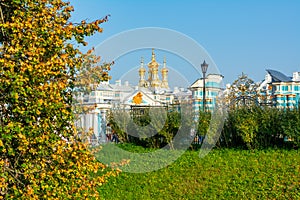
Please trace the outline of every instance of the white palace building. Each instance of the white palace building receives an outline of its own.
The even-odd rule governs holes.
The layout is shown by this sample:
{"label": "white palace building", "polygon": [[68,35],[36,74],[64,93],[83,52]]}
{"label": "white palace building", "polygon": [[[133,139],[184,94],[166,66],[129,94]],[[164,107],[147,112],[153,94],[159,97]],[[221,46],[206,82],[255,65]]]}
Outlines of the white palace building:
{"label": "white palace building", "polygon": [[[166,66],[166,61],[164,58],[163,65],[161,68],[156,60],[154,49],[152,49],[151,61],[147,65],[148,68],[146,70],[143,58],[141,60],[139,69],[137,73],[139,76],[139,82],[137,86],[133,86],[127,81],[123,83],[119,79],[113,84],[106,82],[102,82],[88,95],[82,96],[78,99],[85,105],[94,105],[95,109],[89,113],[81,116],[81,119],[77,122],[77,126],[87,130],[93,127],[94,133],[93,142],[102,143],[106,141],[105,131],[108,121],[107,116],[111,109],[122,106],[122,108],[129,109],[133,106],[157,106],[179,105],[183,103],[192,104],[195,111],[198,111],[202,105],[202,93],[203,89],[202,78],[197,79],[188,89],[174,87],[173,91],[170,89],[168,81],[168,69]],[[208,109],[212,110],[216,99],[219,93],[223,89],[219,86],[224,76],[215,74],[209,74],[206,78],[206,101],[208,105]]]}

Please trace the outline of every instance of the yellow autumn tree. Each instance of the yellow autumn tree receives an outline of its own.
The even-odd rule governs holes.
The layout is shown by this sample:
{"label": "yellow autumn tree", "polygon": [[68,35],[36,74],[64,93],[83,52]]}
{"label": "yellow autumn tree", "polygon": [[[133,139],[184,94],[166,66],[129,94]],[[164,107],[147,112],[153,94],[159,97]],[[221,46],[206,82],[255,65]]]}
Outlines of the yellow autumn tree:
{"label": "yellow autumn tree", "polygon": [[[0,152],[0,199],[80,199],[99,198],[96,186],[104,183],[106,178],[117,173],[108,169],[96,160],[85,144],[81,142],[77,135],[74,125],[74,116],[73,112],[74,92],[77,88],[83,87],[86,81],[82,80],[81,85],[76,77],[85,75],[91,78],[87,73],[81,73],[83,64],[94,60],[89,60],[91,52],[86,55],[80,52],[79,45],[86,45],[84,38],[98,32],[102,32],[101,23],[106,22],[107,18],[89,22],[83,21],[77,24],[71,24],[70,19],[73,8],[69,3],[62,0],[0,0],[0,7]],[[98,68],[96,80],[104,80],[108,78],[109,64]]]}

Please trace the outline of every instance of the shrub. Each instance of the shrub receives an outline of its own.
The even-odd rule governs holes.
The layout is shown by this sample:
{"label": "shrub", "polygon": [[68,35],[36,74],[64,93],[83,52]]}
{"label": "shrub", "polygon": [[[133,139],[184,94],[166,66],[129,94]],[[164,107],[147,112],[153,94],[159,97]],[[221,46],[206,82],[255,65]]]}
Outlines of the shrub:
{"label": "shrub", "polygon": [[[73,124],[74,118],[72,106],[73,102],[73,91],[76,85],[76,74],[85,61],[86,56],[73,46],[74,43],[86,45],[84,37],[102,31],[99,25],[108,20],[106,18],[89,23],[83,21],[76,25],[68,21],[74,8],[62,0],[14,0],[12,1],[1,1],[2,19],[0,23],[1,36],[0,71],[0,166],[0,198],[11,199],[79,199],[93,196],[97,199],[99,195],[95,189],[95,185],[101,185],[112,172],[104,170],[105,166],[95,160],[93,155],[79,139]],[[105,70],[99,74],[104,78],[108,78]],[[98,172],[100,176],[91,176]]]}

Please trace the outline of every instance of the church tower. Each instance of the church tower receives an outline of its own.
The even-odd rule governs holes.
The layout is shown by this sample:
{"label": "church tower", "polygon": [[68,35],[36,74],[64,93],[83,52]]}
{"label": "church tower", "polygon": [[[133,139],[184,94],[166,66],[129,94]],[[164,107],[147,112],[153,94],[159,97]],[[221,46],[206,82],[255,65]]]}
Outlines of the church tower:
{"label": "church tower", "polygon": [[148,88],[154,90],[165,89],[169,89],[168,80],[168,70],[166,66],[166,61],[165,57],[163,63],[163,67],[160,71],[162,80],[160,80],[159,75],[159,64],[156,60],[156,55],[155,57],[154,49],[152,49],[152,56],[151,60],[148,64],[148,76],[146,80],[146,70],[144,66],[144,61],[142,57],[141,60],[141,64],[139,70],[139,81],[138,86]]}
{"label": "church tower", "polygon": [[139,83],[139,87],[146,87],[147,85],[147,81],[146,83],[145,77],[146,69],[144,67],[144,61],[142,56],[141,61],[141,65],[139,71],[139,78],[140,76]]}
{"label": "church tower", "polygon": [[148,73],[149,76],[148,77],[149,84],[151,88],[156,89],[160,87],[161,83],[161,80],[160,82],[158,71],[159,65],[156,61],[154,50],[153,48],[152,50],[152,57],[151,61],[148,65],[149,70]]}
{"label": "church tower", "polygon": [[164,57],[163,67],[161,71],[162,77],[161,89],[162,88],[169,89],[168,82],[168,70],[166,66],[166,60]]}

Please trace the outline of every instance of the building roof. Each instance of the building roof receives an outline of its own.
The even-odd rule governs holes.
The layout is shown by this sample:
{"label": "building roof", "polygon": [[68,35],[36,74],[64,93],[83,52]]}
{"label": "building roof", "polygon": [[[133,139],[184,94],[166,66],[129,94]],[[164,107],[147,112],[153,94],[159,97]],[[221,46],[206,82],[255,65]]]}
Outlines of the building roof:
{"label": "building roof", "polygon": [[120,91],[127,92],[125,91],[129,92],[134,91],[134,88],[129,85],[124,85],[111,84],[109,85],[112,89],[112,90],[116,91]]}
{"label": "building roof", "polygon": [[269,69],[265,70],[270,74],[272,78],[272,82],[290,82],[293,80],[289,77],[288,77],[282,73],[278,71]]}
{"label": "building roof", "polygon": [[129,85],[125,85],[111,84],[104,84],[100,83],[97,87],[96,90],[109,91],[115,91],[130,92],[134,91],[134,87],[133,87]]}
{"label": "building roof", "polygon": [[112,89],[109,85],[105,84],[99,84],[96,89],[97,90],[110,91],[112,91]]}
{"label": "building roof", "polygon": [[162,102],[156,99],[153,99],[152,95],[150,94],[149,96],[149,92],[147,95],[147,90],[141,90],[141,88],[137,88],[139,89],[134,90],[132,93],[127,96],[122,100],[124,104],[125,103],[128,102],[133,99],[133,97],[139,93],[142,93],[143,97],[142,99],[145,100],[145,99],[148,100],[142,103],[144,104],[150,104],[151,106],[151,103],[161,104]]}
{"label": "building roof", "polygon": [[183,97],[186,96],[191,96],[192,94],[193,93],[189,90],[187,91],[180,91],[176,93],[173,94],[178,97],[179,96]]}

